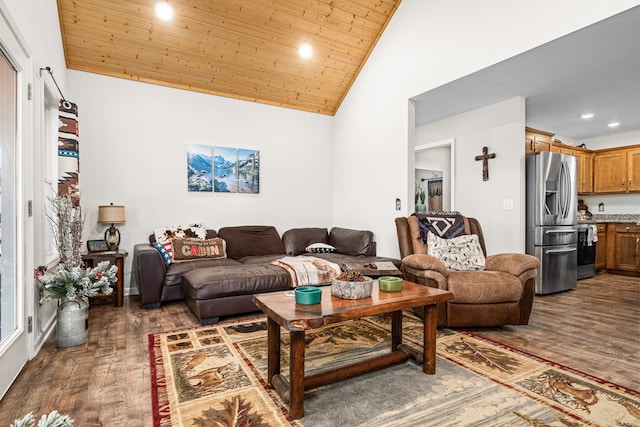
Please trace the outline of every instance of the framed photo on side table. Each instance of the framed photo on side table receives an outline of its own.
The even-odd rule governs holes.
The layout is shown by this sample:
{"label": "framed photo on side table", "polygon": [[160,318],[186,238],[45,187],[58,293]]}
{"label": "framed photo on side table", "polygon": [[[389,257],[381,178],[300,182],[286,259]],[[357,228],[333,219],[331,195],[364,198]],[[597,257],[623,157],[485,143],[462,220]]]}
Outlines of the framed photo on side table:
{"label": "framed photo on side table", "polygon": [[107,243],[103,240],[88,240],[87,243],[87,250],[90,252],[100,252],[107,251],[108,247]]}

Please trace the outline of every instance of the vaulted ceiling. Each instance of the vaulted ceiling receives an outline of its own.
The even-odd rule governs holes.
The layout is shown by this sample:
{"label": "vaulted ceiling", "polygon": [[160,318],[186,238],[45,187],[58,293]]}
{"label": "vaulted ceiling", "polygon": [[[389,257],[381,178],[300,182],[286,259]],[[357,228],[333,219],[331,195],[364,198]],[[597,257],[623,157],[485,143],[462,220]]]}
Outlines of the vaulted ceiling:
{"label": "vaulted ceiling", "polygon": [[[57,0],[67,67],[72,69],[313,112],[334,115],[400,2],[395,0],[167,0],[176,13],[172,21],[160,21],[154,14],[155,0]],[[302,43],[310,43],[314,50],[310,59],[302,59],[297,53]]]}

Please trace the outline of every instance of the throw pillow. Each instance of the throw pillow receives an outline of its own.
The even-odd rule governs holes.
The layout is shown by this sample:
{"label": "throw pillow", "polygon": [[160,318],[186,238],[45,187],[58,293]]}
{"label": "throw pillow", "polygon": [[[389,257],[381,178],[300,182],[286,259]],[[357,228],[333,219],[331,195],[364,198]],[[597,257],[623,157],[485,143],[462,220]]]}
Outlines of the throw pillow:
{"label": "throw pillow", "polygon": [[168,266],[171,264],[172,260],[170,255],[166,249],[162,244],[155,242],[154,241],[153,245],[155,249],[159,252],[166,266]]}
{"label": "throw pillow", "polygon": [[336,248],[334,246],[324,243],[315,243],[310,245],[305,248],[306,252],[313,253],[329,253],[336,252]]}
{"label": "throw pillow", "polygon": [[177,261],[182,260],[189,260],[205,258],[226,258],[226,243],[223,239],[219,238],[210,239],[206,240],[174,238],[172,241],[174,259]]}
{"label": "throw pillow", "polygon": [[176,238],[192,238],[204,240],[206,237],[206,229],[195,226],[177,226],[173,227],[165,227],[155,228],[154,233],[156,242],[164,246],[172,260],[174,259],[173,255],[173,251],[171,243],[171,239]]}
{"label": "throw pillow", "polygon": [[485,257],[479,242],[478,236],[474,234],[470,235],[465,235],[449,239],[442,239],[429,231],[427,238],[428,255],[435,257],[442,261],[448,269],[461,271],[472,270],[485,270]]}

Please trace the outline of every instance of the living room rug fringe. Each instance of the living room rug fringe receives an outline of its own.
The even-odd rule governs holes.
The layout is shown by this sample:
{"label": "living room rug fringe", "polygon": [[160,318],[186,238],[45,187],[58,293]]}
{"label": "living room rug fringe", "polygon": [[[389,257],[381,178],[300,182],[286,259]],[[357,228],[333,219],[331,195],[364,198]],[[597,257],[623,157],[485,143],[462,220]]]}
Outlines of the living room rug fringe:
{"label": "living room rug fringe", "polygon": [[[259,315],[224,321],[214,325],[148,335],[152,387],[153,425],[157,427],[178,426],[460,426],[483,425],[538,426],[640,426],[640,393],[608,382],[466,331],[438,329],[436,375],[425,375],[419,366],[410,362],[305,392],[305,415],[300,421],[289,418],[287,406],[267,384],[266,316]],[[384,315],[341,323],[307,332],[305,373],[324,370],[390,350],[390,319]],[[403,316],[403,339],[419,347],[422,340],[422,322],[410,312]],[[282,332],[282,373],[288,374],[288,334]]]}

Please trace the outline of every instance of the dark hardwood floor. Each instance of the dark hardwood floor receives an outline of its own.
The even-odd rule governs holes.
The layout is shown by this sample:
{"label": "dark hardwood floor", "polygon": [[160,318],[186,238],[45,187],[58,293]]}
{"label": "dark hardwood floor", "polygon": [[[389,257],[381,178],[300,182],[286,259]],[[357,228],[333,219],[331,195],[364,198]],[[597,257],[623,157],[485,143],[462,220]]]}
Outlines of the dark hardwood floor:
{"label": "dark hardwood floor", "polygon": [[[141,308],[137,297],[125,298],[125,305],[121,308],[105,305],[91,307],[89,341],[84,345],[68,348],[55,348],[55,336],[51,336],[37,356],[29,362],[12,387],[0,403],[0,426],[8,426],[16,418],[32,412],[37,416],[55,409],[74,418],[76,426],[152,426],[147,334],[199,325],[184,303],[168,304],[159,309],[147,311]],[[601,274],[593,278],[580,281],[576,289],[558,294],[536,297],[529,325],[479,329],[473,330],[484,336],[640,392],[640,278]]]}

